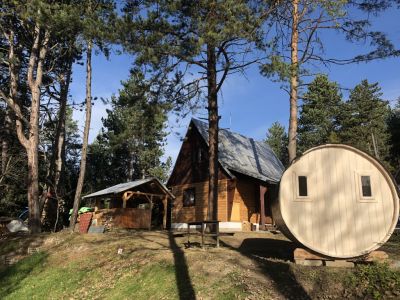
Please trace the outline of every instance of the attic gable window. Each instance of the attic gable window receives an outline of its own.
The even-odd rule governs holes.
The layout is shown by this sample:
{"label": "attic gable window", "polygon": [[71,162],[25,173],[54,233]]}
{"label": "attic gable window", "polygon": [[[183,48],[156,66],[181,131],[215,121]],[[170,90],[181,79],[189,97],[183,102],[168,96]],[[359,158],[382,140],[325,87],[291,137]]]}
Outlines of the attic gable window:
{"label": "attic gable window", "polygon": [[194,206],[195,204],[195,188],[191,188],[183,191],[183,206],[186,207]]}
{"label": "attic gable window", "polygon": [[307,176],[298,176],[298,196],[303,197],[307,197],[308,195],[307,178]]}
{"label": "attic gable window", "polygon": [[365,197],[372,197],[371,179],[370,176],[361,176],[361,180],[362,196]]}

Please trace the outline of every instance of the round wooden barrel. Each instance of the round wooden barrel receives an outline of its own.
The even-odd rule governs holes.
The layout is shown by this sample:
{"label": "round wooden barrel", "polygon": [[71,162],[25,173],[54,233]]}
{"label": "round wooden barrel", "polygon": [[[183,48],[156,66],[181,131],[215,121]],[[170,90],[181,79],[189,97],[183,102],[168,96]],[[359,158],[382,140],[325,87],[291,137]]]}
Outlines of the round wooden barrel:
{"label": "round wooden barrel", "polygon": [[327,144],[310,149],[294,161],[284,173],[280,181],[279,195],[274,201],[272,209],[274,220],[283,233],[289,238],[298,242],[310,250],[321,255],[334,258],[352,258],[364,255],[378,248],[389,239],[395,228],[399,215],[399,199],[397,187],[392,177],[376,159],[356,148],[341,144]]}

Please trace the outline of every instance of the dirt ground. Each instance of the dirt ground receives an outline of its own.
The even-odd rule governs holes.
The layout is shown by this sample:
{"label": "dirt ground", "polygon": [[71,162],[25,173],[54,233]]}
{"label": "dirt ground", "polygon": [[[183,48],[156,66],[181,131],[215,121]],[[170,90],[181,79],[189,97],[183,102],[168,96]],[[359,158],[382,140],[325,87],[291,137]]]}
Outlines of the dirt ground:
{"label": "dirt ground", "polygon": [[[129,285],[124,280],[136,272],[143,275],[142,271],[153,264],[161,262],[161,267],[149,275],[149,282],[143,281],[136,290],[138,298],[158,299],[157,293],[151,292],[151,289],[168,288],[172,293],[165,295],[165,299],[333,299],[352,298],[368,299],[362,292],[353,290],[348,281],[355,269],[299,266],[293,263],[293,251],[296,246],[282,235],[268,232],[245,232],[222,236],[220,248],[214,248],[215,240],[207,240],[205,250],[199,247],[200,237],[191,237],[191,248],[187,243],[187,237],[182,234],[159,231],[120,231],[103,234],[88,234],[84,235],[66,232],[33,236],[9,236],[0,241],[0,257],[18,260],[38,251],[47,253],[45,265],[49,268],[69,268],[73,263],[75,272],[88,269],[97,277],[85,284],[94,287],[86,290],[83,298],[109,298],[97,291],[112,287],[121,291],[129,291]],[[399,259],[400,239],[395,238],[387,243],[383,248],[395,262]],[[160,277],[159,281],[169,281],[162,285],[151,287],[150,281],[154,280],[154,276],[163,272],[164,265],[171,266],[171,276]],[[10,299],[17,298],[25,293],[24,287],[6,289],[3,295],[10,295]],[[73,298],[80,294],[72,290],[57,293],[55,287],[53,292],[61,298]],[[149,285],[149,297],[140,291],[142,285]],[[0,276],[2,282],[13,282],[2,272]],[[396,294],[388,291],[388,298],[398,299]],[[78,285],[79,280],[73,278],[68,280]],[[108,294],[112,298],[118,298],[116,294]],[[30,273],[24,280],[29,282]],[[126,299],[122,293],[119,299]]]}

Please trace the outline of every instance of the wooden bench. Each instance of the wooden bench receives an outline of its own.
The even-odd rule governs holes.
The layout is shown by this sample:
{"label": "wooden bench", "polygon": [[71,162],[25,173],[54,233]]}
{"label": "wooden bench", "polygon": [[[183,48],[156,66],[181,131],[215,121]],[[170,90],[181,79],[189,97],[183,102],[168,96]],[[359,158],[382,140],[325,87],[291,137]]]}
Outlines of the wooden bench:
{"label": "wooden bench", "polygon": [[[190,237],[192,234],[196,234],[196,232],[191,232],[190,230],[191,226],[200,226],[201,228],[200,234],[201,236],[201,246],[204,250],[204,240],[205,236],[211,236],[216,237],[216,246],[218,249],[219,245],[219,221],[199,221],[197,222],[188,222],[187,232],[188,240],[188,247],[190,247]],[[215,233],[207,233],[205,232],[206,226],[211,224],[216,226],[216,229]]]}

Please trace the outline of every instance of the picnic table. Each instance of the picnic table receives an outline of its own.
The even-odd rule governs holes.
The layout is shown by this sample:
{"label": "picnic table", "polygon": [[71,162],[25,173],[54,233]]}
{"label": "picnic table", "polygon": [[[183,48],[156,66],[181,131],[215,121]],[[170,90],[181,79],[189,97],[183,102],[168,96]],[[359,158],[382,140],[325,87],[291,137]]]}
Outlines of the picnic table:
{"label": "picnic table", "polygon": [[[188,247],[190,247],[190,236],[193,234],[197,234],[195,231],[193,232],[190,231],[191,226],[200,226],[201,228],[200,235],[201,233],[201,247],[204,248],[204,240],[205,236],[211,236],[216,237],[216,246],[218,249],[219,245],[219,221],[209,220],[211,221],[204,221],[188,222],[187,232],[188,240]],[[209,232],[211,233],[206,233],[205,229],[207,225],[215,225],[216,228],[215,233]]]}

